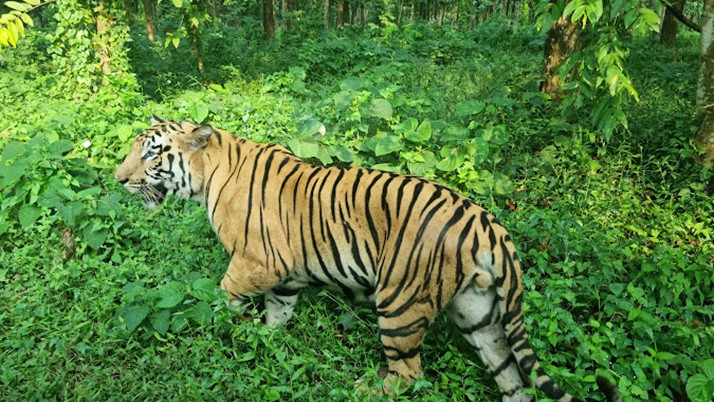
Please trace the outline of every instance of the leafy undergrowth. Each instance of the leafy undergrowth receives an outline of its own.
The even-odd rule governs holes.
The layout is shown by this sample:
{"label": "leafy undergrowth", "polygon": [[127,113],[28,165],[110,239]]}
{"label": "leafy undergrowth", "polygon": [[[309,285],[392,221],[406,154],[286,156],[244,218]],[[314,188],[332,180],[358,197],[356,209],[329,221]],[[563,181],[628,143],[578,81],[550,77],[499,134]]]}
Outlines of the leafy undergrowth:
{"label": "leafy undergrowth", "polygon": [[[384,35],[369,29],[330,38],[244,49],[244,58],[207,73],[215,78],[205,86],[181,79],[181,85],[161,89],[148,73],[154,70],[187,78],[191,71],[164,71],[156,66],[181,55],[135,41],[135,71],[147,94],[109,88],[78,104],[56,93],[33,48],[1,54],[0,94],[7,99],[22,99],[23,110],[3,104],[0,114],[0,242],[0,399],[88,398],[257,399],[358,399],[352,388],[357,378],[378,384],[383,358],[373,309],[315,289],[304,292],[289,327],[272,330],[234,315],[217,286],[228,261],[198,204],[172,199],[158,209],[147,211],[112,179],[113,170],[151,114],[208,123],[254,140],[278,142],[316,163],[353,164],[428,176],[464,192],[491,210],[512,233],[523,259],[526,315],[531,342],[546,370],[566,389],[581,397],[595,396],[595,373],[611,377],[627,400],[709,400],[714,391],[713,260],[712,173],[692,163],[695,151],[691,146],[693,99],[681,96],[682,88],[692,88],[697,57],[693,41],[684,42],[691,51],[670,52],[647,45],[633,61],[642,102],[630,106],[630,129],[604,145],[577,116],[565,114],[536,91],[543,37],[505,25],[486,25],[468,34],[428,27],[411,27]],[[424,378],[399,398],[437,400],[499,400],[498,389],[477,357],[443,315],[428,330],[423,353]],[[659,68],[635,63],[655,51]],[[269,66],[260,66],[268,51],[277,54]],[[231,51],[220,47],[213,58]]]}

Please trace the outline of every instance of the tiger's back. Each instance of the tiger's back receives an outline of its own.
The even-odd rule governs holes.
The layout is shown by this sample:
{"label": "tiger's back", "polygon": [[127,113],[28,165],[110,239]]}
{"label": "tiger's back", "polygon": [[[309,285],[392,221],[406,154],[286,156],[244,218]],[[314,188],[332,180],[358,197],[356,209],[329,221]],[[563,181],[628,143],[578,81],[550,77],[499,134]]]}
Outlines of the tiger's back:
{"label": "tiger's back", "polygon": [[[412,381],[421,375],[420,349],[427,326],[445,306],[463,334],[477,350],[498,384],[505,400],[531,400],[531,396],[523,391],[530,378],[520,374],[536,371],[536,385],[552,398],[569,401],[572,397],[558,388],[542,369],[529,345],[523,319],[521,272],[514,246],[506,230],[486,211],[468,199],[432,181],[422,178],[360,168],[321,167],[306,163],[279,145],[257,144],[205,126],[199,127],[187,122],[153,121],[152,127],[136,141],[130,154],[115,175],[131,190],[145,196],[153,194],[178,194],[204,200],[210,222],[232,259],[220,286],[228,293],[231,304],[239,307],[251,296],[265,295],[267,324],[279,325],[291,318],[298,291],[309,284],[320,284],[335,288],[355,298],[374,300],[379,318],[380,334],[390,369],[387,382]],[[147,149],[168,149],[172,151],[141,163],[136,155],[148,155]]]}

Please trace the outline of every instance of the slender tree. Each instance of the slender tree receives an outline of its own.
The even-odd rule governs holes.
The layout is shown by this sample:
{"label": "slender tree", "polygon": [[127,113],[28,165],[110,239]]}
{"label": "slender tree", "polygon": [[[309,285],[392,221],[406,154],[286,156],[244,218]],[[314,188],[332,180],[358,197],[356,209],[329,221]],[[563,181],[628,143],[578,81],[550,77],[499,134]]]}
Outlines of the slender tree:
{"label": "slender tree", "polygon": [[153,4],[152,0],[142,0],[144,9],[145,19],[145,24],[148,38],[151,42],[155,42],[155,28],[153,8]]}
{"label": "slender tree", "polygon": [[110,74],[111,70],[109,62],[110,58],[109,51],[109,47],[106,41],[102,40],[106,35],[112,23],[112,20],[104,5],[101,1],[95,9],[97,13],[96,24],[96,29],[98,40],[94,41],[95,50],[99,56],[101,71],[105,74]]}
{"label": "slender tree", "polygon": [[548,94],[551,98],[556,100],[560,98],[560,88],[563,83],[556,70],[567,56],[580,46],[578,25],[565,16],[562,16],[555,21],[547,33],[544,50],[544,64],[543,69],[544,79],[541,83],[540,88],[541,92]]}
{"label": "slender tree", "polygon": [[292,13],[296,10],[295,0],[282,0],[283,23],[284,29],[288,31],[293,29],[294,23],[294,17]]}
{"label": "slender tree", "polygon": [[706,152],[704,159],[705,164],[710,165],[714,163],[714,0],[704,0],[704,6],[701,21],[701,65],[698,83],[697,100],[698,111],[702,119],[699,129],[696,135],[696,142],[705,148]]}
{"label": "slender tree", "polygon": [[275,25],[274,4],[274,0],[263,0],[263,11],[262,15],[263,19],[264,39],[271,40],[275,38]]}

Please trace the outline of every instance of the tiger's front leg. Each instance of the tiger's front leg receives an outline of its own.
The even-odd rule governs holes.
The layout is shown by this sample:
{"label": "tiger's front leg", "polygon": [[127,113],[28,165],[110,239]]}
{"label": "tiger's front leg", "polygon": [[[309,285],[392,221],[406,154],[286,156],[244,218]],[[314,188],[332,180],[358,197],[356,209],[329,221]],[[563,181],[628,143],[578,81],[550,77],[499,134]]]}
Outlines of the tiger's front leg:
{"label": "tiger's front leg", "polygon": [[265,265],[249,259],[233,257],[220,285],[221,289],[227,292],[230,305],[234,307],[242,307],[248,302],[250,297],[266,293],[278,284],[281,278],[277,275],[275,270],[265,266]]}
{"label": "tiger's front leg", "polygon": [[295,305],[298,299],[298,290],[279,286],[266,292],[264,297],[266,311],[265,322],[269,327],[277,327],[283,325],[292,318]]}

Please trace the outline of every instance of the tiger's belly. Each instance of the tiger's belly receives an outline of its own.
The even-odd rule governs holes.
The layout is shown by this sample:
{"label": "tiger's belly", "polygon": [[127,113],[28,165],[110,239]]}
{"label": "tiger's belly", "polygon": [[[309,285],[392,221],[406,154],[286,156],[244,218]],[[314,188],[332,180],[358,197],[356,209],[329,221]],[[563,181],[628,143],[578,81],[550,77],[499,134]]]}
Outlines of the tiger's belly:
{"label": "tiger's belly", "polygon": [[300,289],[308,287],[323,287],[332,291],[339,292],[356,301],[375,301],[376,277],[373,270],[362,269],[347,258],[341,257],[339,263],[323,256],[312,259],[308,259],[308,263],[294,268],[288,276],[279,286],[291,289]]}

